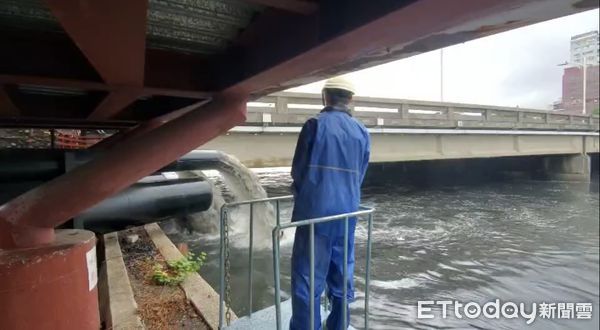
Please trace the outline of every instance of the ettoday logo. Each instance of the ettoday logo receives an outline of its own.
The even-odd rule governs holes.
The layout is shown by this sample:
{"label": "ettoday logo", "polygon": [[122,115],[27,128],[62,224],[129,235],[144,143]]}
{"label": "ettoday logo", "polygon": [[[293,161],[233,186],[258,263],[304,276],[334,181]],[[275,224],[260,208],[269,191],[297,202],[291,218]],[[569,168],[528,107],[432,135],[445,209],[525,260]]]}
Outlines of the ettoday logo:
{"label": "ettoday logo", "polygon": [[441,318],[445,319],[450,315],[460,319],[464,318],[471,319],[479,318],[483,317],[489,319],[498,319],[502,318],[509,319],[523,318],[528,325],[533,323],[537,317],[551,319],[592,319],[592,303],[569,303],[565,302],[555,303],[529,303],[501,302],[499,298],[481,305],[479,302],[469,302],[465,303],[451,300],[427,301],[418,301],[417,306],[417,319],[432,319],[436,317],[435,310],[441,309]]}

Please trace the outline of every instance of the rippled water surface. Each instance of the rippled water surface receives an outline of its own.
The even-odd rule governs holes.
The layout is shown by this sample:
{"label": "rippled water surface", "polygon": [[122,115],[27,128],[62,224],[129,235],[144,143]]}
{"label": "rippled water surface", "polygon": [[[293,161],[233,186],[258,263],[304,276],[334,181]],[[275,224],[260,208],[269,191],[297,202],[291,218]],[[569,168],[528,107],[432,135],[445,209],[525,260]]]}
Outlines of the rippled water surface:
{"label": "rippled water surface", "polygon": [[[598,329],[599,253],[599,204],[598,183],[596,179],[592,184],[530,181],[431,188],[380,186],[364,188],[363,204],[376,207],[373,234],[370,311],[371,329],[424,329],[437,328],[460,329],[470,328],[485,329]],[[450,300],[486,302],[497,298],[502,301],[525,302],[589,302],[593,304],[593,320],[550,320],[538,318],[528,327],[522,319],[502,320],[440,318],[437,310],[435,319],[417,320],[416,306],[418,300]],[[254,294],[254,311],[273,304],[273,288],[271,250],[255,251]],[[247,251],[237,244],[232,253],[232,289],[234,310],[241,315],[247,313]],[[193,249],[209,252],[209,263],[200,273],[218,288],[218,241],[214,237],[172,234],[175,241],[188,240]],[[352,324],[359,329],[363,325],[365,227],[358,226],[356,246],[357,260],[356,274],[357,300],[352,305]],[[288,169],[258,170],[261,182],[272,196],[287,194],[290,181]],[[289,262],[291,247],[288,239],[283,245],[281,264],[283,296],[289,296]],[[284,217],[289,216],[290,205],[284,205]]]}

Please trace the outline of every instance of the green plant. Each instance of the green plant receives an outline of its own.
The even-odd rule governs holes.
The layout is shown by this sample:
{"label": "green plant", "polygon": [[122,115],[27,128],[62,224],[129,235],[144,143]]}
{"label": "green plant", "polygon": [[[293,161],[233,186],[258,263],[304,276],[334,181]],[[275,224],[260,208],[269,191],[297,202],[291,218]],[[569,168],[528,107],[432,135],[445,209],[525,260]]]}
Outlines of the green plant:
{"label": "green plant", "polygon": [[169,261],[166,262],[166,267],[162,264],[158,263],[154,265],[154,271],[151,279],[158,285],[176,285],[180,283],[191,273],[197,272],[204,263],[206,259],[206,254],[203,252],[196,256],[190,252],[181,259]]}

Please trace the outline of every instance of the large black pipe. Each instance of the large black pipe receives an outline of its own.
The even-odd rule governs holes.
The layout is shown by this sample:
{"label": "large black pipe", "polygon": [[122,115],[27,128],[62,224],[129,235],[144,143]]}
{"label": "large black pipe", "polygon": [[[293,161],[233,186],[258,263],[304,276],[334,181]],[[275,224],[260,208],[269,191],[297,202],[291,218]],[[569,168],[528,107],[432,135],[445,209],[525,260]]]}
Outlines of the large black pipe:
{"label": "large black pipe", "polygon": [[158,180],[146,178],[146,182],[138,183],[90,208],[75,219],[74,223],[75,227],[89,229],[100,232],[119,230],[130,226],[153,222],[169,217],[180,216],[205,210],[209,208],[212,202],[212,187],[210,183],[196,179]]}
{"label": "large black pipe", "polygon": [[1,205],[10,200],[44,183],[44,181],[19,181],[17,182],[0,182],[0,205]]}
{"label": "large black pipe", "polygon": [[[74,219],[73,226],[80,228],[85,228],[100,232],[119,230],[128,226],[154,222],[163,218],[179,216],[207,210],[212,202],[212,185],[198,178],[188,179],[167,179],[162,175],[154,175],[145,178],[129,188],[89,209]],[[7,201],[92,159],[102,155],[86,150],[69,151],[55,150],[24,150],[6,149],[0,151],[0,204]],[[222,153],[217,151],[193,151],[158,171],[157,173],[212,169],[218,168],[221,162]]]}
{"label": "large black pipe", "polygon": [[[5,149],[0,151],[0,182],[16,182],[33,180],[40,181],[48,181],[64,173],[69,170],[101,155],[87,150],[70,151],[54,150],[23,150]],[[189,153],[158,171],[159,172],[170,172],[213,169],[218,168],[221,162],[222,153],[218,151],[203,151],[197,150]]]}
{"label": "large black pipe", "polygon": [[10,149],[0,149],[0,182],[44,181],[51,179],[65,172],[64,162],[64,151],[60,150]]}

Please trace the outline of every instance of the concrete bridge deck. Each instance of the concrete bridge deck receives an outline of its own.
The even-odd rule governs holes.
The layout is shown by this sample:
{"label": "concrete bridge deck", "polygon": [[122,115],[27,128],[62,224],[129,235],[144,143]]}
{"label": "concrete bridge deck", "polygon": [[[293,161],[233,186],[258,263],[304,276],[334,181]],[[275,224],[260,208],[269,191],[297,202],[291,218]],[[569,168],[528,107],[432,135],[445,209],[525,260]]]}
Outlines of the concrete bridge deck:
{"label": "concrete bridge deck", "polygon": [[[593,117],[538,110],[478,105],[387,99],[364,98],[358,97],[354,103],[355,116],[367,126],[371,134],[372,142],[371,161],[375,163],[426,160],[543,155],[556,155],[594,153],[599,151],[598,117]],[[319,112],[322,107],[320,96],[316,94],[280,93],[249,103],[247,125],[233,128],[225,135],[219,137],[202,147],[206,149],[218,149],[234,155],[249,167],[290,166],[296,142],[302,123]]]}

